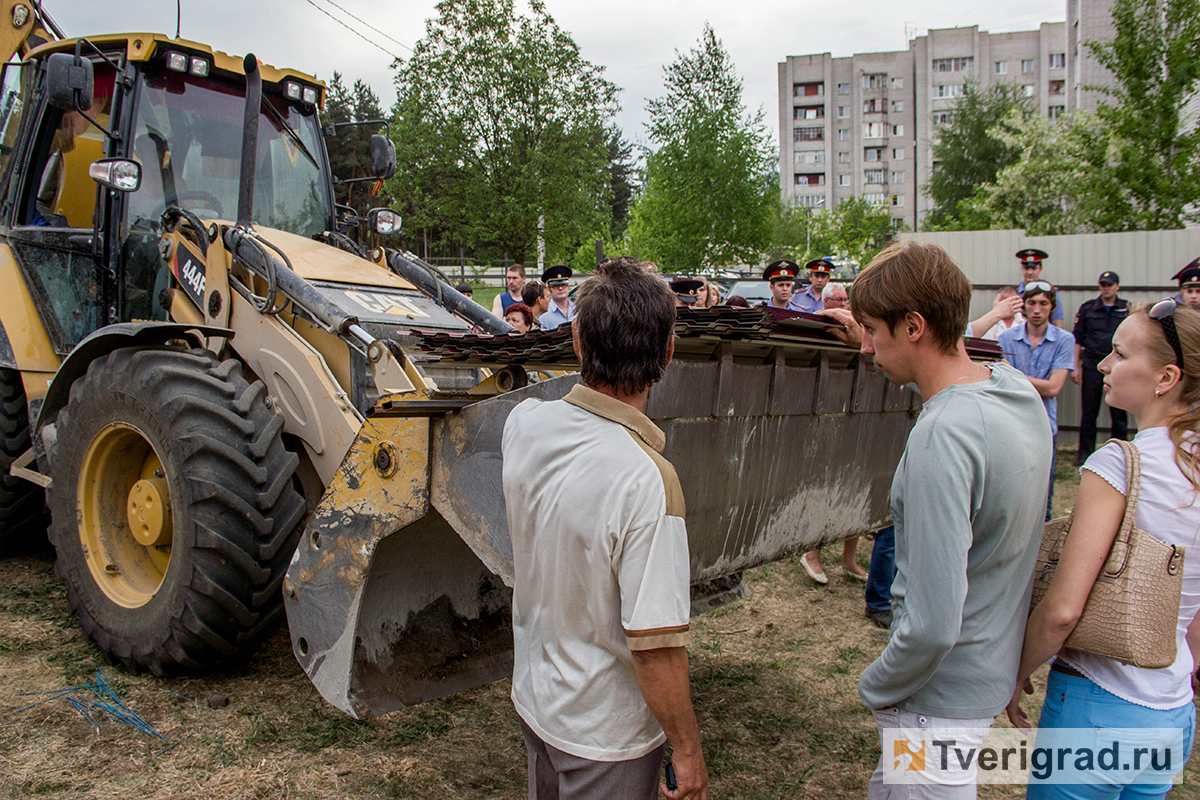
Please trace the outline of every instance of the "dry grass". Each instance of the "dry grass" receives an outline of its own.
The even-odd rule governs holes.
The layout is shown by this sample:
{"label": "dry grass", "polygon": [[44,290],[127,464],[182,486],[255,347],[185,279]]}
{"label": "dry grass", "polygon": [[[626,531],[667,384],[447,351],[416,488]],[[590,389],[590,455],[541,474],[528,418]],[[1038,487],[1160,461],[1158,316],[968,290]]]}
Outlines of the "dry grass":
{"label": "dry grass", "polygon": [[[128,674],[108,665],[77,631],[49,561],[29,558],[0,562],[0,710],[7,722],[0,730],[0,798],[194,798],[198,800],[241,800],[245,798],[521,798],[525,791],[525,752],[504,681],[366,722],[355,722],[322,702],[295,662],[283,630],[240,670],[212,678],[163,680]],[[811,584],[794,558],[749,572],[752,598],[698,618],[691,652],[693,695],[703,731],[715,797],[754,798],[862,797],[878,755],[878,741],[870,714],[861,705],[856,690],[857,677],[883,647],[887,636],[863,618],[862,584],[843,580],[833,547],[825,555],[831,582],[824,589]],[[60,689],[88,679],[102,667],[124,701],[178,746],[156,757],[164,744],[126,726],[104,721],[97,732],[63,699],[18,712],[33,699],[18,693]],[[1062,457],[1056,507],[1070,507],[1077,481],[1067,459]],[[1195,797],[1200,771],[1193,766],[1175,796]],[[1020,787],[982,787],[981,798],[1021,797]],[[229,697],[229,706],[217,711],[172,693],[202,701],[213,695]],[[865,566],[871,541],[861,540],[858,558]]]}

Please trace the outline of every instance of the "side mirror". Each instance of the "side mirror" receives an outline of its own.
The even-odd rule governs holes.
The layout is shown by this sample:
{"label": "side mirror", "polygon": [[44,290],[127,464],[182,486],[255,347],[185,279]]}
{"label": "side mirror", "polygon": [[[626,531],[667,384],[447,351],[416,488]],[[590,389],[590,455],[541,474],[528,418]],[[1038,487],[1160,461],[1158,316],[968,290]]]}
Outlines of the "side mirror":
{"label": "side mirror", "polygon": [[401,217],[399,213],[393,210],[385,208],[376,208],[368,211],[368,223],[370,230],[378,234],[387,235],[398,233],[401,228]]}
{"label": "side mirror", "polygon": [[140,186],[141,178],[141,165],[136,161],[120,158],[106,158],[93,162],[89,167],[89,175],[101,185],[114,190],[127,193],[137,191]]}
{"label": "side mirror", "polygon": [[373,134],[370,140],[370,154],[373,174],[376,178],[387,179],[393,177],[396,171],[397,163],[394,143],[386,137],[379,134]]}
{"label": "side mirror", "polygon": [[91,61],[80,56],[64,53],[49,54],[46,60],[46,89],[48,102],[52,107],[65,110],[90,110],[94,99],[94,73]]}

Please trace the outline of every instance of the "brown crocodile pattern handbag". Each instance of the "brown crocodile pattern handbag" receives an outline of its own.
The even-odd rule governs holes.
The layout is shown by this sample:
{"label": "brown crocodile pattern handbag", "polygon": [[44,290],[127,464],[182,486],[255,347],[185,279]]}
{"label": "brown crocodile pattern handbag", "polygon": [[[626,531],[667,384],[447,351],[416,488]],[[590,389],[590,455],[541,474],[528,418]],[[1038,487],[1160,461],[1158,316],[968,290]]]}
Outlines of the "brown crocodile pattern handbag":
{"label": "brown crocodile pattern handbag", "polygon": [[[1141,484],[1140,453],[1130,442],[1118,441],[1126,456],[1126,510],[1104,566],[1091,590],[1079,621],[1065,642],[1068,648],[1111,658],[1139,667],[1152,669],[1170,666],[1176,658],[1176,638],[1183,574],[1184,548],[1163,542],[1135,527],[1135,515]],[[1031,611],[1041,602],[1052,581],[1073,520],[1073,510],[1070,516],[1053,520],[1045,524],[1034,577]]]}

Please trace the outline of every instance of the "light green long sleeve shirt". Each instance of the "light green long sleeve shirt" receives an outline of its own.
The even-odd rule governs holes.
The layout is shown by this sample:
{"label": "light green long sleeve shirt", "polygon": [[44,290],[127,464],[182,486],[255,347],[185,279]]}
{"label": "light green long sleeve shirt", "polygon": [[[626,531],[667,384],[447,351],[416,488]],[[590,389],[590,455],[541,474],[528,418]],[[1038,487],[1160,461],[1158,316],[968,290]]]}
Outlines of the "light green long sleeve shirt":
{"label": "light green long sleeve shirt", "polygon": [[891,707],[956,719],[976,719],[999,714],[1013,694],[1027,616],[1033,572],[1043,524],[1051,458],[1051,431],[1039,395],[1026,378],[1006,363],[998,363],[988,381],[948,387],[927,401],[910,435],[891,487],[891,507],[895,524],[897,575],[892,587],[894,618],[887,647],[859,679],[859,692],[865,704],[872,709]]}

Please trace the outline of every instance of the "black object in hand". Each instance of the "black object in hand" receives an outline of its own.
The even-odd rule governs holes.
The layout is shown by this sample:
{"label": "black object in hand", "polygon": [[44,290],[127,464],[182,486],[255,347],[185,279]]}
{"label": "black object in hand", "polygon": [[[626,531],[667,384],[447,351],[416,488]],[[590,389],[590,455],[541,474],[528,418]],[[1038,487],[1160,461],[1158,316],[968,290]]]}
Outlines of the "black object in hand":
{"label": "black object in hand", "polygon": [[666,764],[665,782],[668,790],[675,791],[678,787],[675,772],[671,763]]}

